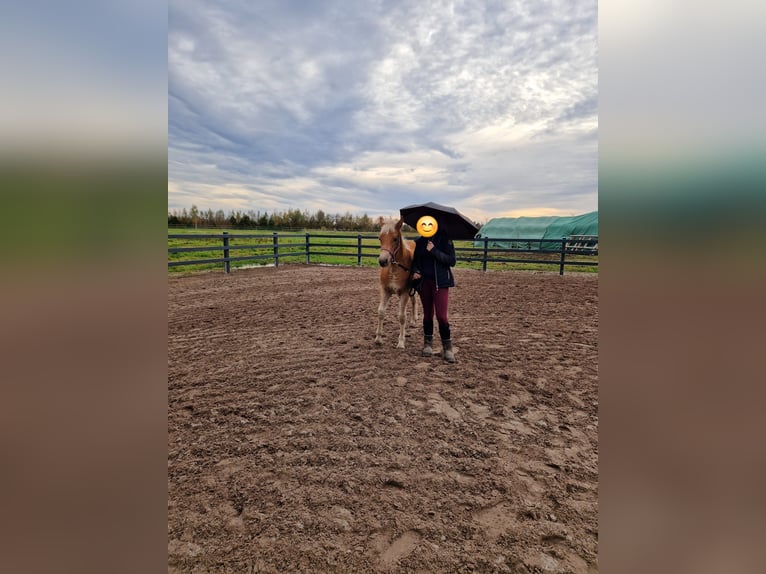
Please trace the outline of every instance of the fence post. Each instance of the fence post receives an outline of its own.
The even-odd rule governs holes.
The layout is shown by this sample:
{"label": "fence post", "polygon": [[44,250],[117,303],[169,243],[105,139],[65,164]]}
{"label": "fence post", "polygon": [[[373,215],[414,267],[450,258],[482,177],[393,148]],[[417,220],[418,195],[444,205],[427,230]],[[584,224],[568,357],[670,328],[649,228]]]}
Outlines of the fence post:
{"label": "fence post", "polygon": [[310,234],[306,232],[305,237],[305,261],[306,265],[310,264]]}
{"label": "fence post", "polygon": [[485,236],[483,239],[484,241],[483,256],[482,265],[482,269],[485,273],[487,269],[488,245],[488,237]]}
{"label": "fence post", "polygon": [[560,275],[564,274],[565,257],[567,238],[565,237],[561,240],[560,263]]}
{"label": "fence post", "polygon": [[361,266],[362,262],[362,238],[361,234],[358,234],[357,239],[357,250],[358,266]]}
{"label": "fence post", "polygon": [[278,267],[279,263],[278,248],[278,232],[274,231],[276,232],[273,232],[273,249],[274,255],[275,267]]}
{"label": "fence post", "polygon": [[224,261],[224,268],[226,274],[230,273],[230,268],[229,253],[229,241],[228,232],[224,231],[223,234],[223,256],[226,261]]}

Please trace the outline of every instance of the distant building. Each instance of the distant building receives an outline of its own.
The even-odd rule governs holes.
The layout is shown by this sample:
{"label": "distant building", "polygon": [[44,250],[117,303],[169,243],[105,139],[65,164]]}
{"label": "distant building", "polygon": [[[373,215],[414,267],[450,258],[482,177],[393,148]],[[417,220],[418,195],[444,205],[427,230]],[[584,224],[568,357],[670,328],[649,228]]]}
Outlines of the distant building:
{"label": "distant building", "polygon": [[581,215],[567,217],[553,216],[504,218],[493,218],[480,228],[474,243],[474,247],[484,247],[483,238],[488,238],[487,247],[518,249],[559,249],[559,245],[550,240],[560,241],[567,237],[567,249],[571,251],[592,251],[598,249],[598,210]]}

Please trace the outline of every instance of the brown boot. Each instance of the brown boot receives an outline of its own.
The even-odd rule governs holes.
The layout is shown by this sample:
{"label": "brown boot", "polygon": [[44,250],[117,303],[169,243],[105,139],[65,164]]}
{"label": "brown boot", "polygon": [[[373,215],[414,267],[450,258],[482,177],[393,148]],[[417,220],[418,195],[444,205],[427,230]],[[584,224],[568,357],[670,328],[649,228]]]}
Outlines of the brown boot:
{"label": "brown boot", "polygon": [[422,356],[427,357],[431,357],[433,354],[432,343],[433,337],[424,336],[424,347],[422,351]]}
{"label": "brown boot", "polygon": [[443,346],[443,356],[446,361],[450,363],[455,363],[456,359],[454,353],[452,349],[452,343],[450,339],[442,340]]}

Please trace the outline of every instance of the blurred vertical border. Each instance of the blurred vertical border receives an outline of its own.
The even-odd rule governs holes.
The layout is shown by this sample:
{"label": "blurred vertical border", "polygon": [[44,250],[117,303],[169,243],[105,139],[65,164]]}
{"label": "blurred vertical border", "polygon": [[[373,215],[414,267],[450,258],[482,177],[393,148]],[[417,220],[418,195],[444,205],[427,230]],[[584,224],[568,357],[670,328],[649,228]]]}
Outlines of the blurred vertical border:
{"label": "blurred vertical border", "polygon": [[755,572],[762,568],[758,540],[764,540],[762,487],[766,462],[762,445],[764,392],[761,359],[764,336],[764,258],[762,254],[766,193],[766,114],[763,103],[766,78],[760,55],[764,49],[765,4],[739,0],[722,5],[709,2],[631,2],[606,0],[599,3],[600,99],[599,209],[601,218],[600,259],[600,507],[599,566],[605,572],[672,572],[676,573]]}
{"label": "blurred vertical border", "polygon": [[3,369],[0,402],[0,450],[3,454],[0,532],[0,572],[140,572],[166,569],[166,300],[167,60],[167,4],[140,0],[55,2],[32,0],[3,6],[0,22],[0,56],[4,84],[0,94],[0,197],[2,260],[0,345]]}

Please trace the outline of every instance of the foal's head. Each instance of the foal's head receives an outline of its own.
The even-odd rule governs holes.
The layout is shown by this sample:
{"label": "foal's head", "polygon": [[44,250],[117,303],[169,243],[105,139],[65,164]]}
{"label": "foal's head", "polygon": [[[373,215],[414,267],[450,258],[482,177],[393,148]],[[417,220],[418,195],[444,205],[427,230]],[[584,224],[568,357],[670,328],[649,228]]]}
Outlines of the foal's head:
{"label": "foal's head", "polygon": [[401,229],[404,221],[401,219],[395,223],[385,223],[382,227],[379,236],[381,246],[381,250],[378,261],[381,267],[385,267],[398,259],[397,258],[401,259],[402,245],[403,239],[401,233]]}

